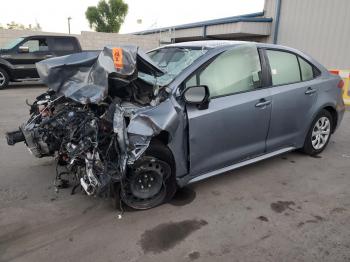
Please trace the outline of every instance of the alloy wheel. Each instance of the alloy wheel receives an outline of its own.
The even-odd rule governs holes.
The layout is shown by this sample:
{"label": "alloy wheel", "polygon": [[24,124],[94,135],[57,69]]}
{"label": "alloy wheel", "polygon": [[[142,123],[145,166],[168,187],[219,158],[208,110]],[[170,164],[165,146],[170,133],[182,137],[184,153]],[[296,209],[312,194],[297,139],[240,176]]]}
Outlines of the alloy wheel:
{"label": "alloy wheel", "polygon": [[327,143],[330,135],[331,129],[331,125],[330,121],[327,117],[323,116],[324,117],[319,118],[317,122],[315,124],[313,128],[312,133],[311,140],[313,148],[317,150],[322,149]]}
{"label": "alloy wheel", "polygon": [[0,86],[3,86],[5,84],[6,80],[5,76],[1,71],[0,74]]}

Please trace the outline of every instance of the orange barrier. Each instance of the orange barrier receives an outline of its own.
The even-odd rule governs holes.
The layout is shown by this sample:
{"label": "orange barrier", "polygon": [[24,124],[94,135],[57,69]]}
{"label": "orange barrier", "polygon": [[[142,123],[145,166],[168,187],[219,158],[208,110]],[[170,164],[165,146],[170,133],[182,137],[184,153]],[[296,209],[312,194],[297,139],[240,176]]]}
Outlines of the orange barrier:
{"label": "orange barrier", "polygon": [[345,104],[349,106],[350,106],[350,70],[329,70],[330,73],[338,75],[342,78],[344,82],[343,93],[343,99]]}

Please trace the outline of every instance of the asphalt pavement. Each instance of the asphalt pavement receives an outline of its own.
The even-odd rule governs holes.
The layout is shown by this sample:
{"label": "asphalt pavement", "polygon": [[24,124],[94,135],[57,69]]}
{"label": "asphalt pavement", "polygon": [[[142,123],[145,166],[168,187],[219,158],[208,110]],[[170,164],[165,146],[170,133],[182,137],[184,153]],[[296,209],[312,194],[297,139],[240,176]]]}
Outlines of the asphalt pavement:
{"label": "asphalt pavement", "polygon": [[250,261],[350,261],[350,113],[346,113],[340,128],[332,137],[327,149],[317,159],[295,152],[289,153],[200,182],[180,190],[172,202],[148,211],[128,211],[122,215],[113,207],[111,199],[89,197],[80,193],[71,196],[69,188],[55,193],[53,185],[55,162],[49,158],[35,159],[21,143],[11,147],[6,144],[4,133],[17,128],[28,116],[28,108],[25,103],[26,99],[32,100],[46,89],[42,86],[18,84],[0,92],[0,261],[86,261]]}

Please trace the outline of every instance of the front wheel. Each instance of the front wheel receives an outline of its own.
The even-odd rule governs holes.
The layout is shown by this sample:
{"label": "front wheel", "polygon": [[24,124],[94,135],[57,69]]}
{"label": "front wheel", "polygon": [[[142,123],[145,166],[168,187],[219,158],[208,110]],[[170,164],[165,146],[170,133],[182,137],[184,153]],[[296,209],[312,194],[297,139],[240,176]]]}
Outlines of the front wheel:
{"label": "front wheel", "polygon": [[7,88],[7,87],[9,83],[9,77],[7,73],[4,69],[0,68],[0,89],[3,89]]}
{"label": "front wheel", "polygon": [[128,206],[134,209],[143,210],[155,207],[169,201],[174,195],[176,191],[175,166],[174,160],[171,152],[168,147],[159,142],[152,142],[144,155],[133,164],[129,169],[126,178],[121,185],[120,196],[123,202]]}
{"label": "front wheel", "polygon": [[333,125],[333,120],[331,114],[326,110],[322,110],[315,118],[308,133],[302,150],[306,153],[312,156],[316,155],[322,152],[326,147],[330,139]]}

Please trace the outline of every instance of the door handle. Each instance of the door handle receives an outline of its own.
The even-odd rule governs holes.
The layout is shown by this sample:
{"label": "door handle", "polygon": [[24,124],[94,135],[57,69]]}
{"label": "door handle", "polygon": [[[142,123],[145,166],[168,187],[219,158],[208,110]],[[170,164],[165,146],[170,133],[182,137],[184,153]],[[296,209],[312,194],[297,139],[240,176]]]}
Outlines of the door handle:
{"label": "door handle", "polygon": [[307,89],[305,92],[306,95],[310,95],[315,93],[316,91],[317,90],[310,87],[308,88]]}
{"label": "door handle", "polygon": [[270,102],[272,101],[264,100],[266,99],[262,99],[254,106],[256,107],[260,107],[258,108],[264,107],[272,103]]}
{"label": "door handle", "polygon": [[45,55],[45,58],[49,58],[53,57],[53,55]]}

